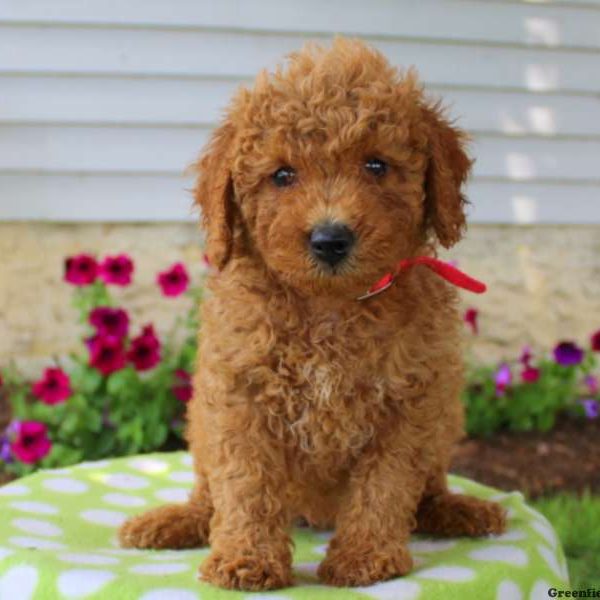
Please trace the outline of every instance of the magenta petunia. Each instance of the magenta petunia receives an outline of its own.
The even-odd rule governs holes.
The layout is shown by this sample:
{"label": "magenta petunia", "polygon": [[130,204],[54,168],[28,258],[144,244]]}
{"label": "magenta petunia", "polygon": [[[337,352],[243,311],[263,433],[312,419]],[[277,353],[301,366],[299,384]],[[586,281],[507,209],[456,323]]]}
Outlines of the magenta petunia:
{"label": "magenta petunia", "polygon": [[581,403],[584,409],[586,417],[589,419],[596,419],[600,414],[600,405],[597,400],[590,398],[581,400]]}
{"label": "magenta petunia", "polygon": [[127,336],[129,325],[129,317],[126,311],[120,308],[102,307],[97,307],[89,315],[89,323],[94,326],[98,335],[103,336],[110,336],[121,339]]}
{"label": "magenta petunia", "polygon": [[174,371],[175,380],[175,384],[172,388],[172,392],[179,401],[186,403],[191,399],[193,390],[190,373],[182,369]]}
{"label": "magenta petunia", "polygon": [[126,365],[126,354],[123,345],[122,339],[117,338],[110,336],[95,336],[87,340],[87,344],[90,351],[90,365],[97,369],[105,376],[121,369]]}
{"label": "magenta petunia", "polygon": [[592,350],[596,352],[600,352],[600,329],[593,334],[592,335],[590,340],[591,348]]}
{"label": "magenta petunia", "polygon": [[67,258],[64,264],[64,280],[72,285],[81,286],[86,286],[94,283],[98,275],[98,265],[96,260],[93,256],[86,254],[81,254],[76,256]]}
{"label": "magenta petunia", "polygon": [[495,375],[496,396],[503,396],[508,386],[510,386],[512,382],[512,373],[510,367],[507,363],[502,363],[498,368]]}
{"label": "magenta petunia", "polygon": [[523,382],[528,383],[534,383],[538,381],[540,377],[541,373],[539,368],[533,367],[527,364],[521,372],[521,377]]}
{"label": "magenta petunia", "polygon": [[154,367],[159,363],[161,358],[160,351],[160,342],[155,333],[152,324],[143,328],[142,333],[131,341],[131,346],[127,355],[128,360],[133,364],[136,370],[141,371],[145,371]]}
{"label": "magenta petunia", "polygon": [[107,256],[102,262],[99,267],[99,276],[105,283],[111,285],[126,286],[131,283],[134,270],[134,264],[131,258],[127,254],[122,254],[117,256]]}
{"label": "magenta petunia", "polygon": [[584,383],[589,393],[593,395],[597,394],[600,390],[600,383],[597,377],[594,375],[588,374],[584,379]]}
{"label": "magenta petunia", "polygon": [[189,276],[185,267],[182,263],[176,263],[169,269],[158,274],[157,279],[157,284],[161,287],[163,295],[170,297],[175,297],[181,295],[187,290],[189,283]]}
{"label": "magenta petunia", "polygon": [[479,331],[478,326],[478,310],[474,308],[470,308],[466,310],[464,316],[464,320],[466,324],[470,327],[473,334],[477,335]]}
{"label": "magenta petunia", "polygon": [[582,362],[584,355],[583,349],[578,346],[573,342],[569,341],[560,342],[553,350],[555,362],[563,366],[574,366],[579,364]]}
{"label": "magenta petunia", "polygon": [[521,355],[519,359],[519,362],[526,367],[530,365],[533,355],[531,348],[529,345],[525,345],[522,349]]}
{"label": "magenta petunia", "polygon": [[47,368],[44,372],[43,377],[32,385],[32,392],[34,396],[46,404],[53,405],[61,403],[67,400],[72,394],[70,379],[68,375],[60,368]]}
{"label": "magenta petunia", "polygon": [[45,424],[37,421],[24,421],[19,424],[17,433],[15,438],[11,443],[10,448],[12,455],[22,462],[28,464],[33,464],[38,462],[46,456],[51,450],[52,444],[48,436],[47,428]]}

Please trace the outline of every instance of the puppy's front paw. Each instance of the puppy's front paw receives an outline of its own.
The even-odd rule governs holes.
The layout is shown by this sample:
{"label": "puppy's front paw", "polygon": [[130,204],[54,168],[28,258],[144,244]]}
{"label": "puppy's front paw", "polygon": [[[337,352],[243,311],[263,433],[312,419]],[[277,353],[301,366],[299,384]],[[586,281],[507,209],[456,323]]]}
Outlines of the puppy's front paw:
{"label": "puppy's front paw", "polygon": [[406,546],[395,546],[394,548],[376,549],[370,549],[366,550],[359,547],[342,547],[330,549],[325,560],[320,565],[318,571],[319,578],[325,583],[340,587],[350,587],[368,585],[406,574],[412,569],[413,563],[412,558]]}
{"label": "puppy's front paw", "polygon": [[215,552],[211,553],[200,566],[200,575],[202,580],[224,588],[252,591],[272,590],[292,585],[291,566],[287,560],[273,556],[262,556],[256,552],[240,551],[229,556]]}

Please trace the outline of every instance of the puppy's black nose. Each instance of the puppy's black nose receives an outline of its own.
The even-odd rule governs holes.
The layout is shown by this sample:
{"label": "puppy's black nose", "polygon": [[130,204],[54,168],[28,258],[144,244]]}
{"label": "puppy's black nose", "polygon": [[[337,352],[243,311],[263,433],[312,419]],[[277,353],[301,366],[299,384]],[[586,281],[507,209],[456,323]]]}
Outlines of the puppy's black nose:
{"label": "puppy's black nose", "polygon": [[354,235],[350,229],[344,225],[331,223],[318,226],[313,229],[310,235],[309,243],[312,254],[320,261],[325,263],[332,267],[340,262],[347,257],[354,243]]}

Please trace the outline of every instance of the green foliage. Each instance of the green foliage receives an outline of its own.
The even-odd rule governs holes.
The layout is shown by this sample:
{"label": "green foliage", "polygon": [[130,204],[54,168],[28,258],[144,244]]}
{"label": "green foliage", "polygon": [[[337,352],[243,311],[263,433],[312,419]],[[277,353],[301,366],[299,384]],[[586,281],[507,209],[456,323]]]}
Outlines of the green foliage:
{"label": "green foliage", "polygon": [[600,588],[600,497],[587,492],[580,497],[570,494],[560,494],[552,497],[539,499],[533,502],[534,507],[545,515],[552,523],[561,541],[566,554],[572,589]]}

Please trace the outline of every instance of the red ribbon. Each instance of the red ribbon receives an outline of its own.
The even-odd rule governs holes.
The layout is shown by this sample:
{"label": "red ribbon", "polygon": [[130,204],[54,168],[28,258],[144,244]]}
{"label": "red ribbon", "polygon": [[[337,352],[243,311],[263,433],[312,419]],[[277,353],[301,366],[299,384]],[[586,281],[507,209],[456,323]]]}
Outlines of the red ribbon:
{"label": "red ribbon", "polygon": [[456,286],[469,291],[480,294],[486,291],[486,285],[482,282],[475,279],[448,263],[432,257],[424,256],[420,256],[401,260],[397,265],[395,271],[387,274],[378,281],[364,294],[356,299],[363,300],[380,293],[391,286],[395,278],[403,272],[416,265],[422,265],[427,267],[450,283]]}

